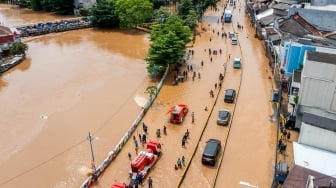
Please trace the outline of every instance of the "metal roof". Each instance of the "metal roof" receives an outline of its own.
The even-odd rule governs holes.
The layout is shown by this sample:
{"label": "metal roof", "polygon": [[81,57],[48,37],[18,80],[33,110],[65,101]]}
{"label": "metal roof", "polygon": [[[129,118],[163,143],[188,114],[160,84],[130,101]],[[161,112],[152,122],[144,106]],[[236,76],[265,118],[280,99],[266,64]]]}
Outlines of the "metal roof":
{"label": "metal roof", "polygon": [[313,147],[297,143],[298,142],[293,142],[294,159],[294,163],[299,166],[324,174],[328,176],[336,177],[336,153],[331,152]]}
{"label": "metal roof", "polygon": [[310,175],[315,177],[314,181],[314,185],[320,187],[329,187],[330,183],[330,179],[331,181],[332,179],[335,184],[333,185],[336,185],[336,178],[322,174],[318,172],[311,170],[307,168],[301,167],[303,166],[294,165],[292,169],[290,171],[283,185],[283,188],[294,188],[292,187],[300,188],[305,187],[307,182],[308,176]]}

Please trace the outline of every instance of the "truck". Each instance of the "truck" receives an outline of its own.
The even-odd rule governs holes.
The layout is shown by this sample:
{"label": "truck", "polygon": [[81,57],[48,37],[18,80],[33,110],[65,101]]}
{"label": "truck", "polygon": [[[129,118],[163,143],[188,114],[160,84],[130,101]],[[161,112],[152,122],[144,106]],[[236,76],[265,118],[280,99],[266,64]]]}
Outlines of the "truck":
{"label": "truck", "polygon": [[228,9],[225,9],[224,14],[224,22],[227,23],[231,23],[232,19],[232,11]]}
{"label": "truck", "polygon": [[146,150],[140,151],[137,156],[131,163],[131,169],[129,173],[130,173],[131,180],[130,185],[134,185],[139,183],[139,182],[138,178],[141,177],[142,179],[148,174],[159,158],[161,154],[161,145],[159,142],[155,141],[149,141],[146,145]]}
{"label": "truck", "polygon": [[170,123],[179,124],[183,122],[184,118],[186,115],[188,111],[188,108],[186,104],[180,104],[175,106],[174,106],[170,108],[168,112],[170,112],[171,116],[170,117]]}

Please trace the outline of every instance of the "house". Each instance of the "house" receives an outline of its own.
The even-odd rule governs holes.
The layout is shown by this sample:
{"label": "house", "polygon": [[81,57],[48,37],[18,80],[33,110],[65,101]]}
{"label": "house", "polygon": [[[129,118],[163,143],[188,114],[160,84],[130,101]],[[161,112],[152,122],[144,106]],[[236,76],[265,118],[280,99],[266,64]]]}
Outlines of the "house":
{"label": "house", "polygon": [[289,16],[293,15],[298,14],[304,19],[309,21],[309,23],[319,30],[329,32],[336,31],[336,24],[335,20],[336,12],[336,2],[329,2],[330,4],[323,3],[328,1],[318,1],[320,2],[315,1],[315,4],[304,3],[299,5],[292,5],[288,12]]}
{"label": "house", "polygon": [[[304,60],[300,87],[298,104],[296,114],[297,114],[295,127],[300,128],[303,123],[321,128],[327,130],[336,131],[336,77],[334,76],[336,73],[336,53],[333,54],[321,52],[306,51]],[[314,135],[309,135],[317,138],[321,137],[321,134],[317,133]],[[301,139],[304,140],[304,135],[300,135]]]}
{"label": "house", "polygon": [[1,45],[5,43],[13,43],[14,41],[14,35],[11,30],[11,29],[2,25],[0,25],[0,45]]}

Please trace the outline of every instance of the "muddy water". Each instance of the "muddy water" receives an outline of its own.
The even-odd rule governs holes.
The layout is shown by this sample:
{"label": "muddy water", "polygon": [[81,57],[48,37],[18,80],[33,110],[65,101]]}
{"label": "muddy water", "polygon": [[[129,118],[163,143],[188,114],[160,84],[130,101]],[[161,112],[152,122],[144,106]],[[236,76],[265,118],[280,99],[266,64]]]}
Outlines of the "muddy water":
{"label": "muddy water", "polygon": [[[29,187],[77,187],[85,177],[84,173],[89,164],[90,156],[88,142],[84,139],[90,129],[100,139],[93,143],[96,160],[100,162],[128,127],[120,125],[129,125],[139,108],[134,101],[135,97],[140,104],[144,99],[142,87],[148,84],[145,80],[145,65],[142,60],[149,42],[143,35],[113,33],[114,37],[107,31],[83,30],[33,39],[28,42],[30,46],[28,60],[1,78],[0,98],[5,105],[1,110],[8,113],[1,129],[7,131],[8,139],[1,139],[1,146],[12,146],[6,151],[15,151],[6,159],[2,159],[0,176],[3,187],[16,187],[25,185]],[[213,28],[217,29],[217,12],[209,11],[202,25],[206,27],[210,24],[208,31],[200,34],[193,48],[196,54],[187,62],[193,65],[194,70],[201,73],[201,79],[191,80],[191,71],[188,80],[176,86],[172,86],[172,75],[166,81],[156,101],[144,118],[144,122],[149,126],[148,139],[158,140],[163,143],[163,155],[150,173],[154,181],[154,187],[177,187],[184,169],[175,171],[173,167],[178,157],[185,156],[188,164],[208,118],[210,128],[204,133],[195,158],[191,163],[190,171],[182,187],[211,187],[216,169],[204,167],[200,163],[200,155],[207,139],[217,137],[223,141],[228,134],[228,128],[215,125],[216,110],[223,107],[233,110],[235,106],[222,103],[223,89],[236,88],[240,81],[240,72],[232,69],[232,64],[228,60],[228,70],[222,90],[214,90],[220,96],[214,108],[214,114],[210,115],[210,111],[204,111],[205,106],[212,107],[216,99],[209,97],[209,90],[214,88],[214,83],[217,82],[219,73],[223,72],[223,63],[227,61],[229,54],[240,56],[242,52],[211,32]],[[243,14],[235,13],[234,18],[239,18],[239,22],[245,24],[244,31],[238,34],[243,53],[243,81],[238,99],[227,148],[219,174],[216,187],[241,187],[238,181],[247,181],[253,184],[257,183],[262,187],[269,187],[271,181],[274,143],[274,132],[268,118],[270,107],[268,101],[270,84],[268,77],[270,72],[266,72],[267,62],[259,42],[253,38],[253,29],[248,27]],[[109,187],[114,181],[129,182],[128,173],[130,166],[127,153],[132,153],[132,160],[136,156],[132,142],[128,142],[116,159],[100,179],[96,187]],[[166,112],[168,108],[179,103],[188,103],[190,111],[196,113],[195,124],[191,123],[190,112],[181,126],[168,123],[169,116]],[[217,49],[221,48],[227,52],[213,57],[213,63],[204,49]],[[123,44],[130,40],[132,45],[139,44],[133,48],[121,46],[113,47],[110,41],[118,41],[119,37],[123,39]],[[185,148],[181,148],[181,140],[186,128],[190,130],[191,136]],[[155,135],[155,130],[166,124],[168,134],[158,139]],[[142,128],[137,128],[136,136],[142,132]],[[231,30],[230,26],[225,26],[226,30]],[[199,65],[202,59],[205,66]],[[10,138],[17,142],[9,142]],[[211,36],[213,42],[208,42]],[[245,42],[244,37],[250,37]],[[12,164],[16,168],[9,168]]]}
{"label": "muddy water", "polygon": [[[90,130],[95,137],[99,137],[98,141],[93,142],[95,158],[99,163],[105,158],[107,153],[120,139],[134,120],[140,109],[139,105],[146,101],[145,89],[148,83],[144,60],[149,44],[146,33],[87,29],[76,31],[60,33],[26,39],[28,45],[27,58],[24,62],[0,77],[0,99],[1,107],[0,130],[4,136],[0,137],[0,187],[78,187],[86,177],[87,169],[90,165],[91,157],[89,144],[86,138]],[[42,21],[60,19],[52,14],[32,13],[27,10],[12,9],[8,6],[0,5],[0,20],[9,26]]]}

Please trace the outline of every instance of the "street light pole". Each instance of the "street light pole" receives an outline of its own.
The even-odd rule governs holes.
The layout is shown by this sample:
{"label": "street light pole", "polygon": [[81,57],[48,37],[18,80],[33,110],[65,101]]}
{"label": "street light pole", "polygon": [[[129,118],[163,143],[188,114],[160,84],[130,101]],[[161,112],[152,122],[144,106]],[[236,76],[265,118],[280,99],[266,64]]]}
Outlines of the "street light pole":
{"label": "street light pole", "polygon": [[96,172],[95,161],[93,149],[92,145],[92,141],[95,139],[91,136],[90,131],[89,134],[87,138],[90,144],[90,148],[92,157],[92,163],[91,163],[93,170],[94,175]]}

